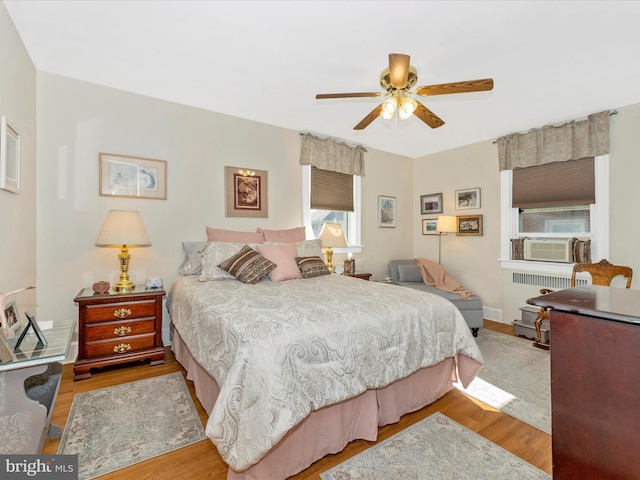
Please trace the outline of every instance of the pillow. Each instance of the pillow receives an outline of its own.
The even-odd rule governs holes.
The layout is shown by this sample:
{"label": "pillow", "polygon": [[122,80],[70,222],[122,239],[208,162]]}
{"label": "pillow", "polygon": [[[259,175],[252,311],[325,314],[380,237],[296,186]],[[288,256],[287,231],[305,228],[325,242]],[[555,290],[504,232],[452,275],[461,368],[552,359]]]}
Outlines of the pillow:
{"label": "pillow", "polygon": [[295,245],[291,243],[276,245],[258,245],[258,251],[267,259],[277,265],[269,274],[272,281],[277,282],[286,280],[303,278],[295,259],[297,254]]}
{"label": "pillow", "polygon": [[200,274],[202,270],[202,266],[200,254],[201,250],[205,247],[207,242],[182,242],[182,246],[185,257],[182,264],[178,270],[181,275],[196,275]]}
{"label": "pillow", "polygon": [[276,268],[276,264],[270,261],[258,252],[249,246],[245,244],[238,253],[219,264],[218,267],[228,272],[243,283],[250,284],[254,284]]}
{"label": "pillow", "polygon": [[[308,240],[297,242],[295,244],[297,256],[301,257],[310,256],[316,256],[323,257],[322,248],[322,243],[320,239],[315,239],[311,240]],[[283,245],[287,243],[266,242],[263,244],[270,245]]]}
{"label": "pillow", "polygon": [[251,243],[260,243],[264,242],[264,235],[260,232],[252,233],[254,232],[244,232],[229,230],[206,227],[207,238],[208,242],[228,242]]}
{"label": "pillow", "polygon": [[298,227],[286,230],[265,230],[259,227],[258,227],[256,232],[264,235],[264,241],[273,242],[292,243],[306,240],[305,227]]}
{"label": "pillow", "polygon": [[404,265],[400,264],[402,265],[398,265],[399,281],[404,282],[422,282],[423,280],[419,265],[418,264],[412,265]]}
{"label": "pillow", "polygon": [[305,257],[296,257],[295,260],[302,274],[303,278],[310,278],[330,274],[330,272],[321,257],[315,256],[309,256]]}
{"label": "pillow", "polygon": [[[220,263],[239,252],[245,244],[233,242],[208,242],[202,250],[200,256],[202,267],[199,280],[202,281],[215,280],[234,279],[234,276],[218,267]],[[253,248],[257,244],[246,244]]]}

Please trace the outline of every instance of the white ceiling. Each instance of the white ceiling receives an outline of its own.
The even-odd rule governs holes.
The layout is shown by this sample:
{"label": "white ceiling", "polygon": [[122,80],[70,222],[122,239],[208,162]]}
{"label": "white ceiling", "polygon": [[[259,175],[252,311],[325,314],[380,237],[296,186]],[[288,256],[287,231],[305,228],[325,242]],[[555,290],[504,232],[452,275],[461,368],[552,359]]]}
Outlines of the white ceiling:
{"label": "white ceiling", "polygon": [[[640,36],[638,29],[640,2],[628,1],[264,1],[3,1],[34,63],[36,69],[290,129],[311,132],[414,158],[519,131],[579,118],[595,112],[640,102]],[[391,52],[409,54],[418,72],[417,86],[492,77],[496,87],[491,91],[422,98],[422,102],[447,123],[434,131],[415,117],[404,121],[376,119],[365,131],[356,132],[352,128],[380,102],[379,98],[315,100],[315,93],[380,91],[379,78]]]}

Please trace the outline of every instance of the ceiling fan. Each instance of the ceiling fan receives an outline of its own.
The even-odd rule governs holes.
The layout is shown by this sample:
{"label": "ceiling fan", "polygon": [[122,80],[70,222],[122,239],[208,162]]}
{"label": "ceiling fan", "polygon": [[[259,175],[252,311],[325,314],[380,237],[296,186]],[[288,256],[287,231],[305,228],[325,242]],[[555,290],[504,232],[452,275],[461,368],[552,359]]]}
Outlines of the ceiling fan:
{"label": "ceiling fan", "polygon": [[432,128],[437,128],[446,123],[422,104],[408,95],[414,95],[427,96],[492,90],[494,83],[491,78],[418,87],[415,91],[410,91],[417,81],[417,71],[415,67],[409,64],[410,55],[391,53],[389,57],[389,67],[384,69],[380,76],[380,85],[385,89],[387,93],[371,92],[316,94],[316,99],[352,98],[367,97],[390,97],[375,108],[355,126],[353,130],[361,130],[371,124],[379,115],[386,119],[392,119],[397,110],[399,118],[404,119],[408,118],[413,114]]}

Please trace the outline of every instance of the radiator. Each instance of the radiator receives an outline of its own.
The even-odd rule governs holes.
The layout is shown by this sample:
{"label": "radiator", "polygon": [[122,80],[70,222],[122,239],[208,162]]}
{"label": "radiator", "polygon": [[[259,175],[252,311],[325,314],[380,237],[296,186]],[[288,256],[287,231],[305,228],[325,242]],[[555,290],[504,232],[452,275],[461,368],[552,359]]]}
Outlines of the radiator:
{"label": "radiator", "polygon": [[[512,280],[514,284],[530,285],[554,289],[565,289],[571,287],[570,283],[571,279],[570,276],[564,276],[548,274],[538,274],[514,272],[512,275]],[[588,284],[587,279],[580,278],[576,278],[576,286],[580,286]]]}

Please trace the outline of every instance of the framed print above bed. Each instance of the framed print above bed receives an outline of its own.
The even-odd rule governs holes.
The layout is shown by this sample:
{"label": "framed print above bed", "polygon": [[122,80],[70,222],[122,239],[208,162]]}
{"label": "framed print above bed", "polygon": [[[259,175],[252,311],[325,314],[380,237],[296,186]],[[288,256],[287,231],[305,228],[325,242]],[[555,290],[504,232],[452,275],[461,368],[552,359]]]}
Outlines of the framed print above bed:
{"label": "framed print above bed", "polygon": [[396,197],[385,196],[380,194],[378,197],[378,227],[387,227],[396,228]]}
{"label": "framed print above bed", "polygon": [[225,215],[228,217],[243,217],[268,218],[268,172],[263,170],[256,170],[244,168],[225,166],[225,200],[226,210]]}
{"label": "framed print above bed", "polygon": [[421,195],[420,199],[421,213],[423,215],[428,214],[443,213],[443,196],[441,192],[436,194]]}
{"label": "framed print above bed", "polygon": [[157,199],[167,200],[167,162],[162,160],[105,153],[99,153],[99,196]]}

